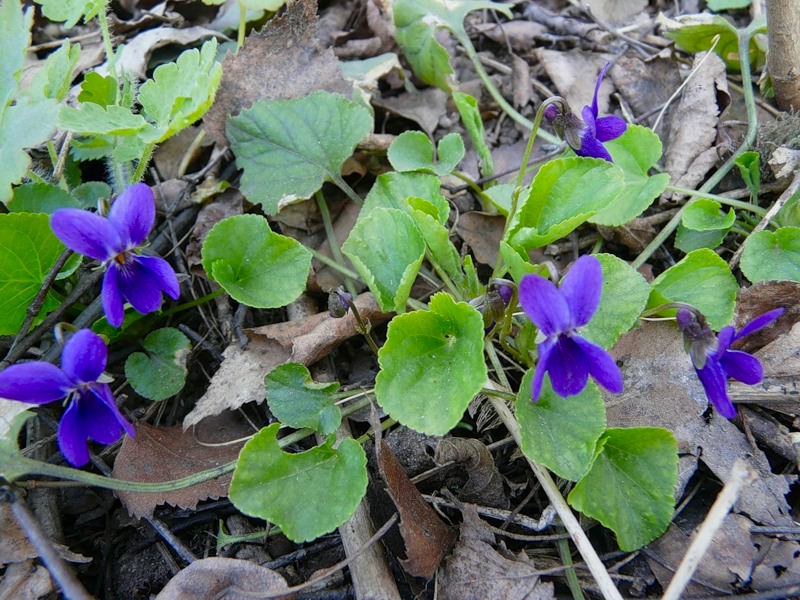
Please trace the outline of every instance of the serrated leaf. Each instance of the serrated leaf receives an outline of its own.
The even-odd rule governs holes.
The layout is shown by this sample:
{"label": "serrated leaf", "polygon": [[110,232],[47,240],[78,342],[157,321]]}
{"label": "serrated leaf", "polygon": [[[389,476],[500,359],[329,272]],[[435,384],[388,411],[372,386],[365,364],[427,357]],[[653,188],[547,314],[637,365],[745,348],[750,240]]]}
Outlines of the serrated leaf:
{"label": "serrated leaf", "polygon": [[69,30],[76,25],[83,16],[86,23],[99,13],[99,11],[105,9],[105,0],[35,0],[36,3],[42,6],[42,12],[49,20],[59,22],[64,22],[64,27]]}
{"label": "serrated leaf", "polygon": [[745,276],[752,282],[767,280],[780,280],[800,282],[800,227],[782,227],[775,231],[762,231],[751,234],[744,243],[744,248],[741,258],[741,269]]}
{"label": "serrated leaf", "polygon": [[623,135],[604,144],[614,159],[614,163],[622,169],[624,174],[624,191],[611,203],[588,220],[593,223],[610,226],[617,226],[628,222],[642,214],[665,189],[669,181],[669,174],[663,173],[650,176],[648,171],[660,160],[662,153],[662,145],[660,139],[651,129],[635,125],[629,125]]}
{"label": "serrated leaf", "polygon": [[425,254],[425,242],[413,220],[407,213],[397,209],[377,208],[355,224],[348,238],[342,246],[342,250],[368,285],[382,310],[386,311],[403,312],[413,283]]}
{"label": "serrated leaf", "polygon": [[83,135],[134,135],[150,127],[141,115],[133,113],[125,107],[114,105],[102,106],[92,103],[85,103],[78,109],[68,106],[62,107],[58,115],[58,123],[61,128]]}
{"label": "serrated leaf", "polygon": [[[712,329],[718,330],[728,324],[732,318],[738,285],[726,262],[710,249],[700,249],[689,253],[679,262],[657,277],[652,283],[652,289],[671,301],[683,302],[693,305],[705,315]],[[647,306],[652,307],[654,301],[653,296]],[[663,303],[658,299],[658,304]]]}
{"label": "serrated leaf", "polygon": [[511,245],[519,246],[527,250],[543,246],[568,234],[598,212],[611,204],[618,196],[623,187],[623,171],[607,160],[578,157],[554,160],[545,164],[536,175],[527,193],[519,198],[520,205],[508,234]]}
{"label": "serrated leaf", "polygon": [[447,293],[437,293],[431,298],[428,311],[417,311],[395,317],[389,324],[386,342],[379,352],[380,371],[377,376],[375,392],[378,403],[396,420],[417,431],[432,435],[444,435],[458,423],[469,403],[487,381],[487,370],[483,355],[483,318],[475,308],[463,302],[456,303]]}
{"label": "serrated leaf", "polygon": [[463,22],[468,13],[475,10],[490,9],[497,10],[511,19],[511,11],[506,5],[484,0],[396,0],[393,5],[396,30],[395,38],[412,67],[415,74],[428,84],[437,86],[447,92],[451,90],[449,78],[453,71],[449,63],[449,56],[444,48],[435,38],[435,29],[441,27],[448,28],[460,41],[469,40]]}
{"label": "serrated leaf", "polygon": [[97,207],[99,199],[110,199],[112,192],[111,187],[104,182],[94,181],[80,184],[72,190],[71,194],[77,201],[81,208],[90,208]]}
{"label": "serrated leaf", "polygon": [[447,135],[438,142],[437,149],[438,164],[433,161],[433,145],[426,133],[419,131],[406,131],[397,136],[388,149],[387,157],[395,170],[400,172],[413,171],[431,172],[441,177],[450,174],[462,159],[465,153],[465,148],[460,135],[454,132]]}
{"label": "serrated leaf", "polygon": [[687,228],[680,223],[676,232],[675,243],[675,247],[687,254],[695,250],[704,248],[713,249],[718,247],[722,242],[728,230],[719,230],[699,231]]}
{"label": "serrated leaf", "polygon": [[[453,92],[452,96],[462,122],[466,128],[478,156],[481,175],[485,177],[491,177],[494,173],[494,167],[491,152],[486,143],[484,126],[477,101],[473,96],[460,92]],[[494,186],[494,182],[490,180],[486,185],[488,189]]]}
{"label": "serrated leaf", "polygon": [[104,107],[115,104],[118,90],[116,80],[111,76],[104,76],[94,71],[86,74],[81,85],[81,91],[78,96],[78,100],[82,103],[92,103]]}
{"label": "serrated leaf", "polygon": [[79,202],[67,191],[53,184],[42,182],[30,183],[19,186],[14,189],[14,197],[7,205],[9,212],[39,213],[51,214],[61,208],[82,208]]}
{"label": "serrated leaf", "polygon": [[434,261],[449,275],[456,285],[460,285],[464,277],[460,266],[461,262],[458,251],[449,239],[450,231],[438,221],[438,211],[434,205],[428,201],[421,198],[407,198],[406,202],[410,210],[410,214],[422,236]]}
{"label": "serrated leaf", "polygon": [[17,90],[19,78],[24,67],[27,48],[30,42],[30,31],[34,14],[33,9],[23,10],[23,5],[18,2],[5,2],[0,4],[0,55],[2,59],[0,63],[0,115],[13,98]]}
{"label": "serrated leaf", "polygon": [[233,504],[245,514],[267,520],[280,526],[284,534],[297,543],[309,541],[333,530],[349,518],[363,497],[367,487],[366,457],[359,443],[352,439],[345,439],[333,450],[334,436],[330,436],[324,444],[300,454],[287,454],[282,451],[276,438],[280,424],[276,423],[257,433],[241,451],[230,487],[229,496]]}
{"label": "serrated leaf", "polygon": [[311,263],[311,253],[294,239],[272,232],[266,219],[257,215],[236,215],[217,223],[208,234],[202,248],[202,262],[206,273],[216,281],[236,300],[250,306],[260,308],[274,308],[283,306],[295,300],[304,291]]}
{"label": "serrated leaf", "polygon": [[341,168],[345,160],[351,156],[355,147],[371,130],[373,121],[367,109],[339,95],[321,91],[304,97],[288,100],[261,100],[228,121],[227,135],[238,164],[243,170],[241,189],[252,203],[260,203],[268,214],[277,214],[282,198],[308,198],[318,190],[325,181],[341,182]]}
{"label": "serrated leaf", "polygon": [[[0,335],[9,335],[16,334],[24,321],[28,306],[37,294],[47,274],[57,259],[65,249],[64,245],[55,237],[50,228],[48,216],[44,214],[17,213],[13,214],[0,214]],[[45,314],[57,306],[50,296],[51,302],[46,302],[41,314]]]}
{"label": "serrated leaf", "polygon": [[195,49],[184,51],[175,62],[161,65],[154,71],[153,78],[145,82],[140,88],[138,99],[142,106],[143,114],[154,121],[157,127],[147,137],[148,143],[159,143],[173,136],[202,117],[212,104],[222,76],[222,65],[216,61],[217,41],[213,38],[203,44],[200,50]]}
{"label": "serrated leaf", "polygon": [[72,45],[65,41],[58,49],[47,57],[43,66],[36,74],[29,86],[19,95],[29,97],[34,100],[51,99],[59,101],[63,100],[69,90],[72,80],[73,71],[79,59],[81,48],[79,44]]}
{"label": "serrated leaf", "polygon": [[125,373],[130,384],[139,395],[154,401],[160,401],[176,395],[183,388],[187,373],[186,361],[191,345],[188,338],[178,330],[173,328],[162,328],[151,333],[141,342],[147,353],[133,352],[125,362]]}
{"label": "serrated leaf", "polygon": [[449,205],[440,192],[441,182],[436,176],[420,173],[406,173],[390,172],[378,176],[366,198],[359,216],[359,220],[366,217],[374,208],[393,208],[405,211],[409,210],[405,200],[410,197],[418,197],[430,202],[438,209],[438,221],[443,224],[447,221],[449,214]]}
{"label": "serrated leaf", "polygon": [[602,266],[603,282],[600,305],[590,321],[581,331],[584,337],[606,349],[610,348],[620,336],[636,324],[639,316],[646,306],[650,292],[650,288],[643,276],[621,259],[609,254],[596,254]]}
{"label": "serrated leaf", "polygon": [[569,503],[575,508],[595,519],[616,533],[619,546],[626,553],[640,548],[661,535],[671,523],[674,507],[674,490],[677,480],[677,444],[671,432],[664,428],[609,428],[599,441],[594,461],[589,471],[575,486],[568,496]]}
{"label": "serrated leaf", "polygon": [[597,441],[606,429],[605,409],[602,397],[594,382],[590,382],[578,395],[563,398],[553,391],[549,378],[545,378],[538,402],[531,401],[531,387],[534,370],[530,369],[525,374],[521,382],[515,408],[515,413],[520,427],[521,449],[526,457],[545,466],[560,477],[573,481],[580,479],[588,470],[594,457]]}
{"label": "serrated leaf", "polygon": [[700,231],[729,230],[735,221],[736,217],[734,209],[730,208],[727,213],[723,212],[720,204],[716,201],[705,198],[699,198],[686,206],[682,215],[681,222],[683,226],[689,229]]}
{"label": "serrated leaf", "polygon": [[540,271],[539,267],[531,263],[527,253],[520,248],[513,247],[504,241],[500,241],[500,254],[514,281],[519,285],[523,277],[528,274],[537,273]]}
{"label": "serrated leaf", "polygon": [[266,400],[273,415],[282,423],[294,428],[310,428],[324,435],[334,433],[341,422],[341,411],[334,403],[335,393],[339,388],[339,382],[323,383],[314,382],[307,367],[298,363],[287,363],[272,370],[265,378]]}

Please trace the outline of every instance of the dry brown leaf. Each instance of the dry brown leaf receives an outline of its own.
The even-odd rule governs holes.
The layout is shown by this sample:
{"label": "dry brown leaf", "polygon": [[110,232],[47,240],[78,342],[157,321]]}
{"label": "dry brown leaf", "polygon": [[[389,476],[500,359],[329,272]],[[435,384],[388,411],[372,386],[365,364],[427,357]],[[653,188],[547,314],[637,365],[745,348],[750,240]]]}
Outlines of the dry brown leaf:
{"label": "dry brown leaf", "polygon": [[[139,482],[157,482],[177,479],[220,466],[235,460],[245,441],[240,439],[253,433],[252,429],[233,415],[225,415],[219,418],[207,420],[191,431],[185,431],[180,427],[155,427],[142,422],[137,425],[135,438],[125,437],[114,465],[113,474],[115,478]],[[214,499],[226,496],[232,475],[228,474],[221,477],[170,492],[158,493],[116,492],[130,514],[139,518],[152,516],[156,506],[166,503],[182,508],[195,508],[199,501],[210,498]],[[240,440],[229,444],[225,442]]]}
{"label": "dry brown leaf", "polygon": [[531,101],[532,95],[532,87],[530,71],[530,66],[524,59],[516,55],[512,55],[512,74],[513,96],[513,103],[516,108],[521,108],[527,105]]}
{"label": "dry brown leaf", "polygon": [[434,454],[434,462],[439,466],[452,462],[459,464],[467,470],[469,478],[459,494],[459,499],[465,502],[504,509],[509,508],[509,500],[503,486],[503,480],[491,454],[484,444],[479,440],[472,438],[445,437],[440,439]]}
{"label": "dry brown leaf", "polygon": [[479,517],[475,505],[466,504],[462,510],[464,520],[460,529],[460,537],[451,556],[447,560],[439,578],[439,597],[443,600],[483,600],[491,598],[502,598],[506,600],[546,600],[554,598],[553,583],[541,582],[536,568],[522,552],[517,559],[507,558],[494,548],[494,533]]}
{"label": "dry brown leaf", "polygon": [[736,344],[735,348],[750,352],[765,346],[791,330],[794,324],[800,320],[800,284],[787,281],[764,281],[758,282],[747,288],[740,289],[737,295],[735,324],[738,331],[748,322],[762,314],[781,306],[786,310],[779,320],[772,326],[758,331],[748,336]]}
{"label": "dry brown leaf", "polygon": [[180,168],[188,152],[192,152],[188,162],[197,161],[202,153],[207,153],[207,148],[212,145],[213,141],[205,137],[196,145],[198,135],[202,130],[196,126],[190,126],[171,137],[158,146],[153,156],[153,161],[162,181],[180,177],[185,174],[180,172]]}
{"label": "dry brown leaf", "polygon": [[[621,95],[631,108],[633,115],[637,117],[646,113],[651,113],[654,107],[662,106],[681,84],[681,78],[675,63],[671,56],[666,58],[656,57],[646,62],[637,56],[621,56],[610,69],[609,74]],[[663,139],[667,138],[670,128],[671,118],[662,119],[658,133]],[[657,117],[656,111],[645,124],[652,125]]]}
{"label": "dry brown leaf", "polygon": [[[40,556],[36,550],[14,516],[9,503],[1,503],[0,508],[0,565],[22,562]],[[73,552],[67,547],[61,544],[52,543],[59,555],[65,560],[75,563],[90,563],[92,559]]]}
{"label": "dry brown leaf", "polygon": [[754,591],[761,592],[791,586],[800,585],[800,544],[794,540],[782,540],[768,535],[753,535],[753,542],[760,548],[759,555],[756,559],[756,566],[754,570],[751,585]]}
{"label": "dry brown leaf", "polygon": [[[219,414],[226,410],[235,410],[247,402],[264,402],[264,376],[276,367],[289,361],[298,362],[308,366],[324,357],[334,348],[357,333],[355,320],[351,313],[341,319],[334,319],[325,311],[301,320],[245,330],[252,340],[244,350],[236,344],[230,345],[223,353],[225,359],[213,377],[207,390],[184,420],[183,425],[185,429],[207,417]],[[376,325],[388,320],[391,314],[381,312],[371,294],[360,294],[355,301],[362,318]]]}
{"label": "dry brown leaf", "polygon": [[502,237],[505,218],[500,215],[491,215],[477,211],[471,211],[460,216],[457,223],[457,231],[463,240],[471,247],[478,262],[487,265],[493,266],[497,262],[499,244]]}
{"label": "dry brown leaf", "polygon": [[535,44],[536,39],[546,35],[548,33],[546,28],[542,24],[527,20],[514,20],[501,23],[478,23],[474,25],[475,29],[480,32],[491,40],[499,44],[509,44],[513,50],[521,52],[528,52]]}
{"label": "dry brown leaf", "polygon": [[702,417],[709,402],[684,349],[682,336],[674,323],[648,322],[621,337],[612,350],[612,355],[621,367],[625,387],[622,393],[614,395],[604,391],[608,427],[633,427],[656,426],[670,429],[677,439],[679,452],[695,455],[708,466],[721,481],[725,482],[736,459],[741,458],[758,473],[759,478],[743,490],[734,509],[748,515],[760,525],[790,525],[792,521],[785,495],[789,490],[787,477],[772,473],[766,454],[751,446],[743,433],[731,422],[712,411],[708,421]]}
{"label": "dry brown leaf", "polygon": [[[172,578],[157,596],[155,600],[213,600],[223,597],[227,600],[249,600],[261,594],[278,592],[289,589],[285,579],[275,571],[248,561],[217,557],[213,557],[195,561]],[[295,598],[295,594],[288,594],[280,598],[287,599]]]}
{"label": "dry brown leaf", "polygon": [[226,217],[243,214],[243,202],[241,192],[235,188],[228,188],[212,202],[200,210],[190,235],[189,242],[186,249],[186,264],[194,274],[207,278],[205,270],[202,266],[202,245],[211,228]]}
{"label": "dry brown leaf", "polygon": [[316,91],[324,90],[341,94],[349,98],[352,92],[352,83],[345,80],[338,60],[331,49],[323,48],[318,39],[317,0],[293,0],[283,15],[272,19],[261,31],[250,34],[238,55],[228,54],[223,61],[223,77],[213,105],[203,118],[208,135],[221,144],[227,144],[225,129],[228,116],[235,115],[260,99],[288,99],[301,97]]}
{"label": "dry brown leaf", "polygon": [[[598,75],[606,63],[614,57],[610,55],[574,50],[566,52],[551,50],[546,50],[539,48],[535,53],[558,92],[568,103],[575,113],[579,114],[584,106],[591,104],[593,97]],[[599,114],[603,115],[608,114],[609,99],[613,86],[610,78],[605,78],[598,95]]]}
{"label": "dry brown leaf", "polygon": [[31,559],[23,562],[9,565],[0,579],[0,600],[37,600],[48,597],[57,590],[45,566],[37,565]]}
{"label": "dry brown leaf", "polygon": [[439,88],[431,87],[413,94],[407,92],[391,98],[383,98],[376,94],[373,98],[372,103],[377,106],[402,117],[418,123],[425,132],[431,135],[438,126],[440,118],[447,113],[446,104],[449,96]]}
{"label": "dry brown leaf", "polygon": [[591,8],[593,14],[600,19],[614,23],[620,23],[628,20],[632,17],[641,14],[648,4],[648,0],[585,0],[586,4]]}
{"label": "dry brown leaf", "polygon": [[423,498],[408,476],[390,448],[383,440],[376,437],[376,452],[380,472],[386,484],[386,489],[397,508],[401,519],[399,528],[405,544],[407,559],[400,561],[404,569],[413,576],[431,578],[441,562],[455,541],[455,535]]}

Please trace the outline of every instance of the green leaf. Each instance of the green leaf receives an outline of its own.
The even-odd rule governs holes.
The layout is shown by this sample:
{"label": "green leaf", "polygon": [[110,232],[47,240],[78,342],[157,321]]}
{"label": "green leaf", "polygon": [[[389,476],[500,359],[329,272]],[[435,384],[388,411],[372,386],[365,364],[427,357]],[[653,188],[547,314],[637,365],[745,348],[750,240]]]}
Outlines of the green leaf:
{"label": "green leaf", "polygon": [[268,214],[277,214],[282,199],[308,198],[321,188],[326,180],[342,185],[341,168],[345,160],[351,156],[355,147],[372,129],[373,120],[367,109],[339,95],[321,91],[304,97],[288,100],[261,100],[228,121],[227,135],[238,164],[243,170],[241,189],[251,202],[262,204]]}
{"label": "green leaf", "polygon": [[599,211],[610,205],[618,196],[623,186],[623,171],[607,160],[578,157],[550,161],[541,168],[534,179],[527,195],[520,197],[520,205],[509,232],[510,243],[528,250],[546,245],[568,234]]}
{"label": "green leaf", "polygon": [[7,207],[10,212],[39,213],[45,213],[51,215],[60,208],[82,208],[79,202],[67,191],[53,184],[42,182],[21,185],[14,189],[14,196],[12,201],[8,203]]}
{"label": "green leaf", "polygon": [[594,457],[597,441],[606,429],[605,408],[601,394],[595,384],[590,381],[583,391],[576,395],[564,398],[554,392],[547,376],[544,381],[538,402],[534,403],[531,398],[531,388],[534,370],[530,369],[525,374],[521,383],[515,407],[516,416],[520,427],[521,449],[526,457],[545,466],[562,478],[577,482],[588,470]]}
{"label": "green leaf", "polygon": [[274,368],[265,378],[266,398],[270,409],[274,416],[282,423],[298,429],[307,427],[325,435],[335,432],[341,422],[341,411],[334,403],[335,393],[339,388],[339,382],[317,383],[312,380],[310,373],[304,365],[297,363],[287,363]]}
{"label": "green leaf", "polygon": [[460,284],[464,276],[460,267],[461,261],[458,251],[449,239],[450,233],[446,227],[437,220],[438,212],[435,206],[425,199],[412,197],[406,200],[409,207],[410,213],[426,244],[434,261],[451,277],[456,285]]}
{"label": "green leaf", "polygon": [[593,223],[610,226],[617,226],[628,222],[642,214],[665,189],[669,181],[669,174],[662,173],[651,176],[647,172],[661,159],[662,147],[660,139],[651,129],[635,125],[629,125],[623,135],[604,144],[614,159],[614,163],[623,170],[625,181],[624,191],[611,203],[588,220]]}
{"label": "green leaf", "polygon": [[34,100],[53,99],[59,101],[63,100],[70,88],[73,71],[79,59],[81,48],[79,44],[72,45],[65,41],[60,48],[47,57],[43,66],[36,74],[32,82],[21,94]]}
{"label": "green leaf", "polygon": [[78,109],[67,106],[62,107],[58,115],[58,123],[61,128],[83,135],[134,135],[148,128],[148,124],[141,115],[132,113],[128,108],[115,105],[102,106],[94,103],[85,103]]}
{"label": "green leaf", "polygon": [[407,213],[400,210],[378,208],[371,211],[364,219],[359,219],[342,247],[343,253],[349,258],[360,275],[364,278],[382,310],[387,311],[403,312],[413,283],[425,254],[425,242],[413,220]]}
{"label": "green leaf", "polygon": [[85,77],[81,85],[81,91],[78,96],[78,100],[83,104],[88,103],[96,104],[102,107],[106,107],[115,104],[117,96],[117,81],[111,76],[104,76],[94,71],[90,71]]}
{"label": "green leaf", "polygon": [[[661,14],[657,20],[663,34],[667,37],[674,40],[679,48],[691,53],[696,53],[709,50],[714,46],[715,51],[723,60],[729,68],[740,70],[741,66],[738,46],[739,38],[739,31],[721,15],[699,14],[682,15],[673,20]],[[764,54],[759,48],[754,35],[751,39],[749,51],[751,64],[760,64],[764,58]],[[766,21],[753,33],[766,32]],[[715,36],[719,36],[719,41],[714,45]],[[755,20],[750,26],[756,25]]]}
{"label": "green leaf", "polygon": [[359,220],[366,217],[374,208],[394,208],[408,212],[408,207],[405,200],[410,197],[422,198],[432,203],[437,209],[439,214],[438,221],[443,224],[447,221],[449,214],[449,205],[440,192],[441,182],[436,176],[420,173],[406,173],[390,172],[378,176],[366,198],[359,216]]}
{"label": "green leaf", "polygon": [[[488,147],[485,140],[485,131],[477,101],[473,96],[460,92],[453,92],[452,96],[463,123],[469,135],[478,156],[480,163],[480,172],[483,177],[489,177],[494,175],[494,167],[490,149]],[[488,188],[493,186],[494,182],[487,183]]]}
{"label": "green leaf", "polygon": [[0,6],[0,55],[2,59],[0,63],[0,117],[5,108],[13,100],[18,88],[18,82],[25,64],[27,49],[30,42],[30,31],[34,14],[33,9],[24,10],[21,2],[2,2]]}
{"label": "green leaf", "polygon": [[77,200],[81,208],[88,208],[97,207],[99,199],[111,199],[112,191],[109,185],[104,182],[93,181],[81,184],[74,188],[71,195]]}
{"label": "green leaf", "polygon": [[286,0],[240,0],[241,4],[248,10],[266,10],[271,12],[275,12],[284,4]]}
{"label": "green leaf", "polygon": [[412,171],[431,172],[441,177],[450,174],[462,159],[465,153],[465,148],[460,135],[454,132],[447,135],[439,141],[437,147],[438,165],[433,162],[433,144],[426,134],[420,131],[407,131],[400,134],[389,147],[387,156],[394,169],[401,172]]}
{"label": "green leaf", "polygon": [[64,22],[64,28],[69,29],[75,26],[82,16],[85,17],[83,21],[87,22],[99,13],[99,11],[105,9],[105,0],[35,0],[36,3],[42,6],[42,12],[49,20],[57,22]]}
{"label": "green leaf", "polygon": [[437,293],[431,298],[428,311],[417,311],[395,317],[389,324],[386,342],[379,352],[380,371],[377,376],[375,392],[378,403],[395,419],[414,430],[431,435],[444,435],[458,423],[469,403],[486,382],[488,373],[483,357],[483,318],[475,308],[463,302],[456,303],[447,293]]}
{"label": "green leaf", "polygon": [[280,423],[275,423],[257,433],[243,448],[240,454],[229,490],[230,501],[243,513],[278,524],[289,539],[298,543],[312,540],[333,530],[347,520],[357,507],[365,493],[367,484],[366,457],[359,443],[352,439],[345,439],[334,449],[335,436],[330,436],[324,444],[300,454],[283,453],[276,438]]}
{"label": "green leaf", "polygon": [[435,37],[435,29],[439,27],[447,28],[463,43],[470,40],[462,22],[468,13],[475,10],[494,9],[511,18],[511,12],[507,5],[483,0],[396,0],[393,5],[396,30],[395,39],[401,47],[415,74],[425,82],[449,92],[451,88],[448,78],[453,73],[447,52]]}
{"label": "green leaf", "polygon": [[217,282],[237,301],[256,308],[274,308],[284,306],[295,300],[304,291],[311,263],[311,253],[294,239],[272,232],[266,219],[257,215],[236,215],[217,223],[208,234],[202,248],[202,262],[206,273]]}
{"label": "green leaf", "polygon": [[[29,418],[36,414],[25,409],[20,412],[3,410],[4,415],[13,414],[10,418],[4,417],[0,438],[0,478],[9,482],[13,482],[17,479],[34,472],[39,462],[22,455],[18,446],[21,430]],[[3,400],[3,402],[11,403],[13,401]]]}
{"label": "green leaf", "polygon": [[125,362],[125,373],[130,384],[139,395],[154,401],[160,401],[172,397],[183,388],[187,373],[186,360],[192,348],[188,338],[178,330],[173,328],[161,328],[149,334],[142,343],[147,353],[133,352]]}
{"label": "green leaf", "polygon": [[[506,183],[493,186],[485,191],[485,194],[489,199],[493,205],[502,215],[507,216],[511,209],[513,195],[516,185],[512,183]],[[523,189],[520,196],[525,196],[525,192]]]}
{"label": "green leaf", "polygon": [[759,152],[751,151],[742,154],[737,157],[735,163],[739,169],[743,179],[753,197],[757,197],[760,187],[761,180],[760,177]]}
{"label": "green leaf", "polygon": [[708,0],[706,2],[708,9],[717,12],[726,10],[748,8],[751,4],[751,0]]}
{"label": "green leaf", "polygon": [[646,306],[650,291],[650,288],[643,276],[621,259],[609,254],[596,254],[602,266],[603,282],[600,306],[589,323],[582,330],[582,335],[591,341],[607,349],[613,345],[622,333],[626,332],[637,323],[639,316]]}
{"label": "green leaf", "polygon": [[775,231],[762,231],[751,234],[744,243],[744,248],[741,258],[741,271],[752,282],[767,280],[780,280],[800,282],[800,227],[782,227]]}
{"label": "green leaf", "polygon": [[589,471],[575,486],[568,496],[569,503],[578,510],[595,519],[616,533],[619,546],[623,551],[629,552],[642,547],[662,534],[672,521],[674,502],[674,490],[677,480],[677,444],[671,432],[665,429],[643,427],[626,429],[614,428],[608,429],[599,441],[594,461]]}
{"label": "green leaf", "polygon": [[500,241],[500,254],[514,281],[519,285],[523,277],[528,274],[539,273],[541,268],[531,263],[527,253],[522,249],[518,247],[513,247],[504,241]]}
{"label": "green leaf", "polygon": [[719,230],[698,231],[686,228],[683,224],[679,224],[676,234],[675,241],[675,247],[686,253],[703,248],[713,249],[719,247],[728,231],[727,229]]}
{"label": "green leaf", "polygon": [[155,70],[152,79],[145,82],[140,89],[138,99],[142,106],[144,116],[155,121],[157,127],[147,137],[148,143],[160,143],[189,126],[202,117],[212,104],[222,76],[222,65],[216,61],[217,41],[213,38],[203,44],[200,50],[195,49],[184,51],[175,62],[162,65]]}
{"label": "green leaf", "polygon": [[[48,215],[43,214],[16,213],[12,214],[0,214],[0,335],[11,335],[16,334],[24,321],[28,306],[37,294],[47,274],[57,259],[65,249],[64,245],[54,236],[50,228]],[[49,298],[42,310],[42,316],[57,306],[51,292]]]}
{"label": "green leaf", "polygon": [[736,216],[734,209],[730,208],[726,214],[722,209],[722,206],[716,201],[704,198],[700,198],[686,206],[682,215],[682,224],[686,227],[698,231],[710,231],[723,229],[727,231],[734,224]]}
{"label": "green leaf", "polygon": [[[738,285],[726,262],[710,249],[699,249],[688,254],[681,261],[664,272],[653,281],[652,288],[671,301],[685,302],[694,306],[703,313],[714,330],[718,330],[728,324],[732,318]],[[653,306],[653,296],[647,306]]]}

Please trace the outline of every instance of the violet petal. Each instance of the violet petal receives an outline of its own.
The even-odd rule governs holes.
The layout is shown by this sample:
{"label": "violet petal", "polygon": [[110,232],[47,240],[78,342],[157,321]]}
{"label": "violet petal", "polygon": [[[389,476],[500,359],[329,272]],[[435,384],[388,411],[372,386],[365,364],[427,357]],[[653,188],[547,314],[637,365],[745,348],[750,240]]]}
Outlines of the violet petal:
{"label": "violet petal", "polygon": [[89,329],[81,329],[68,340],[63,349],[61,363],[65,374],[75,382],[93,382],[97,380],[105,368],[107,359],[107,346],[100,337]]}
{"label": "violet petal", "polygon": [[69,463],[76,467],[81,467],[88,463],[90,458],[87,443],[87,435],[82,427],[81,414],[79,405],[79,401],[71,401],[62,417],[59,427],[57,437],[60,450]]}
{"label": "violet petal", "polygon": [[548,340],[538,345],[538,358],[537,363],[532,380],[532,384],[531,395],[533,402],[538,402],[545,373],[548,369],[548,364],[557,342],[554,340]]}
{"label": "violet petal", "polygon": [[80,397],[80,414],[83,430],[88,437],[102,444],[110,444],[116,442],[121,436],[123,432],[122,423],[132,430],[132,428],[120,413],[117,407],[110,389],[107,384],[100,384]]}
{"label": "violet petal", "polygon": [[80,209],[64,208],[56,211],[51,218],[51,228],[56,236],[68,247],[74,251],[93,259],[101,261],[107,261],[120,252],[123,248],[118,234],[114,226],[106,219],[96,214]]}
{"label": "violet petal", "polygon": [[571,326],[571,316],[570,309],[563,295],[552,282],[538,275],[528,274],[523,277],[519,286],[519,302],[526,314],[543,334],[550,336],[563,332]]}
{"label": "violet petal", "polygon": [[157,311],[162,306],[162,272],[154,271],[149,268],[153,263],[149,261],[139,259],[151,257],[141,257],[137,256],[131,258],[124,268],[119,270],[118,284],[120,292],[136,311],[145,314]]}
{"label": "violet petal", "polygon": [[611,355],[603,348],[579,336],[575,336],[571,339],[582,349],[588,367],[589,373],[597,382],[600,385],[612,393],[620,393],[623,389],[623,382],[622,375],[616,363]]}
{"label": "violet petal", "polygon": [[727,376],[718,361],[709,358],[704,369],[696,370],[699,378],[705,390],[707,396],[719,414],[726,418],[731,419],[736,416],[736,410],[731,402],[727,392]]}
{"label": "violet petal", "polygon": [[8,367],[0,373],[0,398],[35,404],[48,403],[66,397],[72,387],[72,383],[62,370],[52,364],[41,361],[16,364]]}
{"label": "violet petal", "polygon": [[176,300],[180,297],[180,286],[175,271],[167,261],[159,257],[138,255],[136,259],[157,281],[161,290],[168,295],[171,299]]}
{"label": "violet petal", "polygon": [[553,389],[559,396],[566,397],[580,393],[587,384],[589,372],[588,362],[582,350],[574,341],[572,337],[566,336],[560,336],[548,364],[548,371]]}
{"label": "violet petal", "polygon": [[785,309],[783,308],[778,308],[772,310],[757,317],[752,320],[747,324],[736,334],[734,339],[737,340],[742,338],[768,325],[779,318]]}
{"label": "violet petal", "polygon": [[138,183],[126,189],[113,203],[109,212],[108,219],[118,231],[124,249],[130,249],[143,243],[152,229],[155,222],[155,204],[152,190],[146,184]]}
{"label": "violet petal", "polygon": [[759,360],[755,357],[743,351],[729,350],[723,354],[720,363],[727,375],[739,381],[748,385],[753,385],[762,381],[763,377],[763,368]]}
{"label": "violet petal", "polygon": [[603,159],[609,162],[613,162],[611,155],[601,142],[591,135],[586,135],[582,137],[582,144],[580,148],[575,151],[578,156]]}
{"label": "violet petal", "polygon": [[591,108],[593,112],[594,116],[596,116],[599,114],[598,101],[599,91],[606,72],[610,66],[611,62],[607,62],[604,66],[599,75],[597,80],[592,102]]}
{"label": "violet petal", "polygon": [[592,111],[592,110],[589,106],[585,106],[582,111],[582,116],[585,127],[582,132],[582,136],[587,136],[594,137],[595,133],[596,125],[596,119],[597,113]]}
{"label": "violet petal", "polygon": [[602,290],[602,268],[598,259],[590,255],[583,255],[576,261],[562,280],[560,289],[571,311],[571,327],[580,327],[588,323],[599,306]]}
{"label": "violet petal", "polygon": [[108,268],[103,280],[102,289],[102,302],[105,315],[108,323],[114,327],[120,327],[124,320],[124,314],[123,299],[119,287],[119,282],[120,272],[116,264],[111,263]]}
{"label": "violet petal", "polygon": [[613,115],[597,118],[595,125],[595,136],[599,142],[606,142],[620,137],[625,131],[627,127],[626,121],[620,117]]}

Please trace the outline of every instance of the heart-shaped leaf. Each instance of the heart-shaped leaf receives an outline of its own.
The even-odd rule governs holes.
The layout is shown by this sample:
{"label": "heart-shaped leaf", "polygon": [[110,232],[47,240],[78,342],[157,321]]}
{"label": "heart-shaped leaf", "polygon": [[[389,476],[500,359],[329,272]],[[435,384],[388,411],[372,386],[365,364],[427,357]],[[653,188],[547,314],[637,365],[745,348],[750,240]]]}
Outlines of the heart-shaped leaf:
{"label": "heart-shaped leaf", "polygon": [[334,402],[334,395],[339,387],[338,382],[324,383],[317,383],[312,380],[310,373],[304,365],[297,363],[287,363],[272,370],[265,378],[266,398],[273,415],[281,422],[294,428],[308,427],[324,435],[334,433],[341,422],[341,412]]}
{"label": "heart-shaped leaf", "polygon": [[173,396],[179,392],[183,387],[187,373],[186,359],[191,347],[188,337],[175,328],[163,328],[150,333],[142,343],[147,353],[135,352],[128,357],[125,364],[125,374],[135,391],[142,396],[151,400],[160,401]]}

